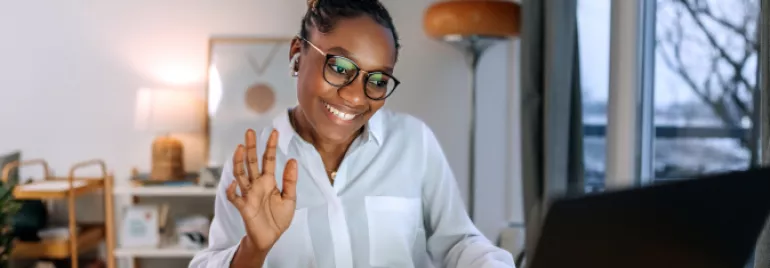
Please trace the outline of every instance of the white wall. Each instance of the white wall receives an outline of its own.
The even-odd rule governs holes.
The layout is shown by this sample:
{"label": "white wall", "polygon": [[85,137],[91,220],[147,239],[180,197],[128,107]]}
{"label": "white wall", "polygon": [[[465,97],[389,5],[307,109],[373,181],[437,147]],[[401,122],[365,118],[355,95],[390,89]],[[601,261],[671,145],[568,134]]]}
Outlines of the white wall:
{"label": "white wall", "polygon": [[[203,1],[151,0],[116,1],[28,1],[0,1],[0,54],[2,58],[0,66],[0,153],[21,148],[24,159],[45,158],[57,174],[63,175],[74,162],[94,158],[103,158],[119,180],[126,180],[132,167],[148,170],[152,134],[134,129],[135,99],[139,87],[192,89],[204,96],[208,36],[216,35],[292,36],[299,30],[299,21],[306,8],[304,0]],[[422,29],[422,15],[430,0],[393,0],[385,2],[394,17],[403,47],[396,72],[403,85],[386,105],[392,109],[413,114],[423,119],[433,128],[443,146],[456,175],[463,196],[467,196],[467,129],[469,102],[467,67],[461,54],[451,47],[426,37]],[[507,92],[512,85],[509,75],[513,72],[510,45],[504,44],[492,48],[482,61],[479,100],[486,102],[479,111],[479,124],[484,134],[479,136],[479,186],[477,210],[480,214],[479,227],[494,240],[498,228],[512,216],[509,212],[521,202],[504,196],[511,170],[504,165],[511,162],[511,153],[505,149],[511,144],[510,97]],[[185,137],[187,168],[195,171],[203,162],[201,137]],[[32,175],[32,171],[24,170],[24,175]],[[289,60],[281,58],[277,65]]]}

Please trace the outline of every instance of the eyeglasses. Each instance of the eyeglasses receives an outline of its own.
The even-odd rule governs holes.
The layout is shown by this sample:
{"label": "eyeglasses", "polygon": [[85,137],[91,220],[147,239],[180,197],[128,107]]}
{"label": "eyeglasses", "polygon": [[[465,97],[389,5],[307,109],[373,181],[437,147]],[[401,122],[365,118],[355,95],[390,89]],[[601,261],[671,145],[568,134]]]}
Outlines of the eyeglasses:
{"label": "eyeglasses", "polygon": [[364,92],[367,97],[373,100],[383,100],[392,94],[400,83],[398,80],[388,73],[378,71],[372,72],[361,70],[359,66],[353,61],[345,57],[326,53],[305,38],[298,36],[296,37],[305,42],[306,42],[321,54],[325,56],[325,63],[323,69],[323,76],[325,81],[331,85],[340,88],[348,85],[354,81],[362,72],[365,83]]}

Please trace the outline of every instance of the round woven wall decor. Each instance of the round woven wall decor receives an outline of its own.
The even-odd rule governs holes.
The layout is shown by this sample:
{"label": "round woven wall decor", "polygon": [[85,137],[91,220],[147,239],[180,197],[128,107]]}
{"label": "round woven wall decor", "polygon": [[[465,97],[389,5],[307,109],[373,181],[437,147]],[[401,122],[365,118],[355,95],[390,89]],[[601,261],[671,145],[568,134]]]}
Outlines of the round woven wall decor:
{"label": "round woven wall decor", "polygon": [[276,97],[275,92],[271,86],[263,83],[258,83],[251,86],[246,90],[245,97],[245,103],[247,108],[257,114],[261,114],[265,113],[271,109],[274,105],[276,101]]}

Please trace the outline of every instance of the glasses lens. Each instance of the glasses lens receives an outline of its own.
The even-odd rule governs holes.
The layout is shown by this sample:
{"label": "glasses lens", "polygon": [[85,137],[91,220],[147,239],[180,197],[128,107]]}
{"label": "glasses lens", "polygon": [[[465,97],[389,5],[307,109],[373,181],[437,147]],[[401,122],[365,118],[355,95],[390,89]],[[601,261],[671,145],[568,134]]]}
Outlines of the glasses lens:
{"label": "glasses lens", "polygon": [[388,96],[392,93],[395,88],[396,84],[395,80],[389,75],[385,73],[374,72],[376,73],[370,73],[367,80],[366,87],[365,91],[368,97],[374,99],[380,99],[384,98]]}
{"label": "glasses lens", "polygon": [[354,79],[358,71],[357,66],[350,60],[346,58],[340,57],[332,57],[327,60],[326,65],[324,69],[324,76],[329,83],[336,86],[342,86],[346,85],[353,79]]}

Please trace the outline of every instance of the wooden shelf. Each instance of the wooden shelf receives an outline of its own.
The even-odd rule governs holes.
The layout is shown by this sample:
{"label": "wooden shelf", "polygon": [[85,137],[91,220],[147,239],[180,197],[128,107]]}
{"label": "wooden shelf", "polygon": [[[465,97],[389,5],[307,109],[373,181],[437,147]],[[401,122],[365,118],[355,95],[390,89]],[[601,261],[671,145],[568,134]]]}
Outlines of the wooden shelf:
{"label": "wooden shelf", "polygon": [[[60,240],[45,240],[38,242],[33,242],[15,241],[12,253],[12,258],[25,258],[29,259],[36,258],[63,259],[71,258],[70,239],[62,239]],[[96,249],[105,237],[105,230],[104,226],[98,225],[92,226],[84,226],[77,237],[77,246],[79,252],[84,252]]]}
{"label": "wooden shelf", "polygon": [[114,252],[115,257],[144,258],[191,258],[195,256],[200,250],[194,249],[189,249],[183,248],[177,245],[168,246],[157,248],[116,248]]}
{"label": "wooden shelf", "polygon": [[[77,163],[70,168],[69,175],[65,178],[52,177],[48,164],[43,158],[23,161],[14,161],[3,166],[0,178],[0,182],[8,182],[12,171],[24,166],[39,165],[43,168],[43,180],[38,180],[30,183],[15,185],[13,192],[13,197],[18,200],[40,200],[63,199],[67,201],[67,226],[69,235],[67,239],[53,239],[31,242],[17,240],[13,242],[14,249],[10,257],[17,259],[69,259],[71,267],[78,267],[78,257],[80,253],[95,250],[102,242],[106,242],[107,268],[116,268],[113,253],[115,237],[114,231],[113,190],[113,176],[108,174],[104,161],[96,159]],[[98,191],[103,191],[105,209],[104,224],[100,225],[80,225],[80,231],[76,230],[78,226],[75,217],[75,197]],[[100,168],[102,176],[97,178],[75,177],[75,171],[87,167],[96,166]]]}
{"label": "wooden shelf", "polygon": [[209,196],[213,197],[216,196],[217,190],[216,188],[207,188],[199,186],[121,186],[119,187],[115,187],[115,194],[118,195],[143,196],[162,196],[166,197],[171,196]]}
{"label": "wooden shelf", "polygon": [[15,199],[24,200],[64,199],[62,198],[67,198],[70,191],[74,191],[76,197],[103,189],[104,185],[104,180],[100,178],[75,178],[73,182],[73,188],[69,189],[69,181],[65,178],[51,178],[41,181],[37,181],[20,185],[14,188],[14,192],[13,194]]}

